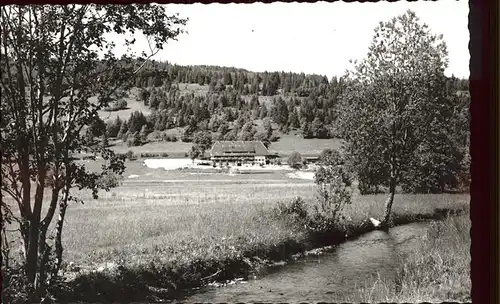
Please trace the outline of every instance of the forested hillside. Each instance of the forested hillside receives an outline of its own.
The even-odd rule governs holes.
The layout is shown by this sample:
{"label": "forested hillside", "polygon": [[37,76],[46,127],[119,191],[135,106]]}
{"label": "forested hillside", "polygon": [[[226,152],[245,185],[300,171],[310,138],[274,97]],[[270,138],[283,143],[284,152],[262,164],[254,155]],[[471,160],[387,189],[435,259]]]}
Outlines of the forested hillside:
{"label": "forested hillside", "polygon": [[[338,105],[345,79],[335,77],[329,80],[326,76],[279,72],[254,73],[241,69],[212,66],[182,66],[153,61],[146,64],[136,78],[129,82],[138,89],[128,93],[117,94],[115,103],[107,110],[114,111],[127,108],[127,102],[122,98],[127,95],[144,105],[153,114],[146,116],[139,112],[135,112],[129,117],[120,117],[108,123],[106,136],[113,137],[146,136],[154,131],[163,131],[176,128],[183,128],[184,132],[181,140],[189,142],[196,131],[211,131],[215,139],[234,140],[276,140],[270,122],[274,122],[281,133],[287,133],[293,129],[298,129],[304,138],[329,138],[338,137],[336,130],[336,113],[342,110]],[[459,110],[468,109],[468,80],[450,77],[446,85],[447,94]],[[260,133],[256,128],[256,121],[264,120]],[[163,137],[157,132],[156,137],[160,139],[177,140],[171,137]],[[144,140],[131,141],[132,146],[146,141]],[[94,131],[94,135],[103,135]]]}
{"label": "forested hillside", "polygon": [[[338,127],[340,114],[346,111],[342,93],[348,84],[344,78],[335,77],[328,81],[327,76],[279,72],[255,73],[240,69],[209,66],[181,66],[160,62],[148,62],[135,79],[131,79],[129,88],[116,95],[111,106],[107,109],[108,113],[117,112],[114,119],[97,119],[86,132],[90,138],[100,138],[101,144],[107,145],[110,138],[129,147],[143,145],[150,142],[196,142],[198,138],[216,140],[259,140],[272,149],[272,143],[279,141],[280,137],[302,138],[305,142],[311,139],[342,139]],[[439,147],[429,159],[415,159],[416,162],[427,163],[421,170],[427,176],[435,176],[428,172],[436,171],[436,183],[440,183],[440,187],[422,188],[416,192],[439,191],[447,188],[467,187],[470,179],[469,130],[470,117],[469,112],[470,96],[468,90],[468,80],[453,77],[446,78],[444,100],[436,100],[436,104],[446,116],[447,124],[441,127]],[[145,111],[130,111],[128,103],[134,103],[132,108]],[[418,176],[408,176],[409,182]],[[378,191],[376,186],[366,191]],[[291,154],[295,147],[288,147]],[[442,175],[447,178],[444,186]],[[186,155],[192,152],[186,149]]]}

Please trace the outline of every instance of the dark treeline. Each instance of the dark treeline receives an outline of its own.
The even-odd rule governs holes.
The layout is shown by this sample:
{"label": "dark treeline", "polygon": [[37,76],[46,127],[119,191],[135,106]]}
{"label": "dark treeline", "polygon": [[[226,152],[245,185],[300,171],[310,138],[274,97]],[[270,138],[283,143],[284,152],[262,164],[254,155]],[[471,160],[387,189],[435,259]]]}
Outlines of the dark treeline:
{"label": "dark treeline", "polygon": [[[293,93],[301,97],[306,97],[312,94],[319,94],[326,89],[330,82],[326,76],[316,75],[307,75],[303,73],[279,72],[264,72],[260,73],[252,72],[242,69],[214,66],[187,66],[173,65],[166,62],[161,62],[151,61],[146,64],[141,72],[136,77],[134,83],[136,87],[158,87],[164,84],[179,83],[195,83],[201,85],[209,85],[213,89],[220,89],[226,86],[230,86],[242,95],[259,94],[263,96],[271,96],[279,94],[284,94]],[[331,82],[336,82],[335,77]]]}
{"label": "dark treeline", "polygon": [[[142,113],[136,112],[127,120],[117,119],[113,122],[109,122],[107,136],[121,138],[133,145],[144,143],[151,132],[157,131],[154,137],[159,140],[178,140],[172,136],[164,136],[160,132],[175,128],[184,128],[183,141],[190,141],[194,133],[198,131],[212,132],[214,139],[223,140],[263,140],[267,143],[278,138],[270,125],[271,121],[278,125],[279,131],[286,133],[293,129],[298,129],[304,138],[327,138],[338,137],[336,130],[336,113],[341,110],[338,105],[341,92],[344,85],[344,79],[335,77],[328,81],[326,76],[279,72],[254,73],[241,69],[212,66],[182,66],[153,61],[145,64],[142,71],[130,82],[138,88],[136,96],[130,96],[151,109],[153,113],[146,118]],[[468,106],[468,81],[451,76],[446,83],[447,95],[455,100],[457,105]],[[187,84],[208,85],[208,92],[201,95],[188,90],[181,90]],[[126,105],[122,99],[127,93],[117,94],[115,105]],[[254,120],[264,120],[263,131],[257,132]],[[269,96],[262,99],[258,96]]]}

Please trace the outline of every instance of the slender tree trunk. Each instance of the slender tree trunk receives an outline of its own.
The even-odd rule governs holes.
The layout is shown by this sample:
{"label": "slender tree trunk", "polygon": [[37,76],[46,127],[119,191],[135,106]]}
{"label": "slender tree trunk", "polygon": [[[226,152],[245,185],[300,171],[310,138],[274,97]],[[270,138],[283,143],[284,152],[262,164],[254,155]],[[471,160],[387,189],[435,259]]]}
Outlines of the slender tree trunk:
{"label": "slender tree trunk", "polygon": [[[43,296],[44,288],[43,283],[45,266],[41,258],[45,249],[45,235],[44,228],[41,222],[41,213],[45,183],[46,171],[45,165],[42,152],[38,164],[37,184],[35,192],[33,212],[32,220],[30,226],[30,234],[29,263],[34,263],[33,267],[35,270],[35,275],[33,279],[33,286],[35,290],[36,298],[39,299]],[[44,150],[44,145],[43,143],[39,146],[42,151]]]}
{"label": "slender tree trunk", "polygon": [[[57,201],[59,196],[59,189],[58,185],[55,185],[52,191],[52,196],[49,208],[46,217],[41,223],[39,238],[39,249],[38,253],[40,262],[38,272],[37,286],[38,290],[38,294],[42,296],[45,294],[47,287],[47,274],[50,274],[50,269],[47,269],[51,247],[46,243],[46,237],[49,224],[52,220],[55,209],[57,205]],[[57,179],[55,182],[56,183],[60,182]]]}
{"label": "slender tree trunk", "polygon": [[48,254],[49,254],[46,242],[46,235],[47,229],[41,226],[41,230],[39,234],[39,238],[38,242],[39,248],[38,253],[39,261],[37,277],[36,281],[37,293],[40,297],[44,295],[46,290],[46,268],[48,260]]}
{"label": "slender tree trunk", "polygon": [[32,285],[31,287],[35,289],[35,282],[37,270],[38,245],[39,229],[39,220],[33,219],[30,222],[29,228],[28,243],[28,249],[26,255],[26,267],[27,277],[28,283]]}
{"label": "slender tree trunk", "polygon": [[56,225],[55,249],[56,257],[56,265],[54,271],[56,276],[60,268],[62,260],[63,247],[62,244],[62,234],[65,215],[67,207],[67,203],[69,195],[69,187],[68,183],[65,187],[63,197],[60,202],[59,207],[59,216]]}
{"label": "slender tree trunk", "polygon": [[34,285],[36,274],[38,242],[39,221],[31,211],[31,192],[30,194],[31,185],[29,169],[29,159],[26,151],[26,156],[23,161],[23,165],[21,171],[23,175],[23,193],[22,206],[25,211],[25,216],[22,220],[26,223],[23,228],[24,232],[23,235],[24,241],[26,268],[26,274],[28,283],[34,287]]}
{"label": "slender tree trunk", "polygon": [[386,201],[385,206],[385,215],[382,224],[382,226],[387,227],[389,227],[391,223],[392,219],[391,220],[392,207],[394,200],[396,185],[396,180],[395,176],[392,172],[391,175],[389,185],[389,195]]}
{"label": "slender tree trunk", "polygon": [[36,272],[36,259],[38,235],[37,236],[38,229],[37,220],[35,219],[31,209],[31,184],[29,166],[29,156],[26,146],[23,151],[22,147],[19,151],[23,154],[22,159],[19,164],[22,181],[22,187],[23,191],[22,196],[22,202],[21,211],[23,223],[21,229],[23,237],[25,259],[26,263],[26,274],[28,283],[34,284]]}

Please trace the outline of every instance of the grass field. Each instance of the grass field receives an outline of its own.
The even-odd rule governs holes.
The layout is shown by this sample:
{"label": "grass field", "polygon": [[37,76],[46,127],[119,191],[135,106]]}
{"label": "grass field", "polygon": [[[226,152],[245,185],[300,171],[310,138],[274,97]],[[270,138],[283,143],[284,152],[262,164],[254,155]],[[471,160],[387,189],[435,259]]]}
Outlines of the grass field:
{"label": "grass field", "polygon": [[290,134],[280,134],[280,138],[279,141],[272,143],[269,149],[272,153],[277,153],[281,156],[289,156],[293,152],[298,152],[304,156],[308,155],[312,156],[316,156],[320,154],[324,149],[339,149],[341,145],[341,141],[338,139],[305,139],[300,135],[296,132],[291,131]]}
{"label": "grass field", "polygon": [[[206,179],[183,181],[181,177],[177,182],[159,183],[132,181],[125,181],[123,186],[101,194],[99,200],[93,200],[88,193],[83,192],[79,195],[84,199],[85,205],[73,205],[68,208],[64,235],[65,261],[84,265],[109,261],[131,263],[149,262],[153,257],[157,259],[180,260],[209,257],[217,253],[223,256],[232,253],[228,248],[234,246],[234,253],[242,254],[252,248],[266,247],[283,242],[292,237],[298,242],[302,241],[303,233],[295,234],[285,222],[281,222],[267,216],[268,210],[274,206],[277,201],[290,200],[298,195],[312,202],[315,194],[315,186],[311,183],[274,180],[247,181],[238,179],[206,182]],[[393,212],[400,214],[432,213],[435,208],[454,208],[466,205],[468,197],[464,195],[397,195]],[[369,217],[382,218],[385,195],[354,196],[354,203],[345,210],[345,214],[352,219],[352,223],[359,223]],[[217,246],[227,246],[216,250]],[[172,252],[167,257],[164,252]]]}
{"label": "grass field", "polygon": [[139,155],[142,153],[168,153],[170,158],[173,156],[178,157],[184,157],[186,153],[188,153],[192,147],[192,143],[187,143],[179,141],[175,142],[151,142],[140,146],[128,147],[125,142],[117,141],[114,146],[110,148],[117,153],[125,153],[131,150],[134,154]]}
{"label": "grass field", "polygon": [[195,96],[206,96],[209,90],[209,85],[202,85],[191,83],[179,83],[178,86],[181,93],[181,94],[185,94],[194,93]]}
{"label": "grass field", "polygon": [[[87,200],[85,205],[76,205],[68,210],[66,230],[64,236],[66,262],[72,262],[83,269],[97,269],[109,261],[113,265],[122,265],[134,280],[152,286],[175,290],[197,285],[206,277],[223,270],[217,279],[230,279],[236,276],[245,276],[244,271],[252,271],[256,262],[267,259],[278,260],[286,259],[287,255],[313,248],[306,231],[285,218],[276,218],[271,211],[276,202],[302,196],[312,204],[315,186],[305,183],[268,182],[264,180],[260,183],[233,183],[225,181],[220,183],[193,182],[154,186],[126,186],[103,196],[97,201]],[[396,217],[406,217],[418,214],[432,214],[435,208],[461,209],[467,206],[468,195],[398,195],[394,207]],[[350,227],[358,227],[369,217],[382,218],[385,195],[354,196],[354,203],[345,210],[346,219],[343,224]],[[101,283],[102,278],[88,272],[82,272],[77,290],[86,297],[95,290],[110,289]],[[123,275],[110,268],[107,272],[110,279],[118,284],[117,290],[121,290],[123,284],[131,284],[118,279]],[[421,267],[425,261],[410,261],[421,258],[423,252],[408,260],[416,267]],[[82,291],[81,286],[94,286],[89,290]],[[420,275],[428,268],[422,268]],[[409,291],[420,292],[412,289],[408,286]]]}
{"label": "grass field", "polygon": [[[325,149],[338,149],[341,145],[341,141],[338,139],[303,139],[301,135],[297,135],[293,132],[289,134],[280,134],[280,138],[277,142],[273,142],[269,148],[270,153],[278,153],[279,156],[283,157],[287,157],[293,152],[298,152],[304,156],[311,156],[318,155]],[[136,154],[145,153],[168,153],[170,157],[184,157],[190,150],[193,144],[180,141],[174,142],[151,142],[141,146],[129,147],[124,143],[120,141],[116,141],[111,148],[114,151],[118,153],[125,153],[130,150]]]}
{"label": "grass field", "polygon": [[445,300],[471,302],[471,292],[470,265],[471,260],[470,251],[471,242],[470,233],[471,223],[469,213],[458,217],[450,217],[443,221],[437,221],[432,223],[424,239],[419,240],[419,245],[414,247],[417,251],[403,254],[399,257],[399,266],[395,282],[386,280],[382,278],[366,288],[361,288],[354,297],[353,301],[370,302],[441,302]]}
{"label": "grass field", "polygon": [[[130,161],[127,166],[122,186],[100,194],[99,200],[93,200],[88,192],[82,191],[77,194],[86,202],[68,207],[63,238],[64,250],[64,265],[71,263],[79,267],[79,272],[66,272],[71,276],[80,276],[76,291],[87,299],[91,294],[113,289],[115,293],[109,299],[123,295],[123,284],[130,284],[129,279],[142,288],[148,285],[174,290],[201,284],[202,278],[222,270],[218,278],[231,278],[245,269],[252,269],[253,265],[248,259],[286,259],[286,256],[316,246],[308,238],[307,231],[285,217],[277,218],[271,211],[278,201],[289,201],[298,196],[302,197],[311,207],[315,202],[315,185],[310,181],[288,179],[283,171],[264,174],[245,174],[233,176],[217,174],[209,176],[192,171],[152,169],[145,167],[141,161]],[[396,195],[393,211],[396,218],[408,218],[420,214],[432,214],[436,208],[455,209],[467,208],[469,195]],[[380,219],[383,214],[385,195],[354,195],[352,204],[344,210],[345,219],[343,225],[354,229],[371,217]],[[125,280],[123,272],[110,269],[98,274],[90,272],[109,262],[113,265],[122,265],[129,275]],[[99,162],[89,162],[90,166],[100,166]],[[131,289],[131,293],[141,294]],[[134,178],[127,178],[134,173]]]}
{"label": "grass field", "polygon": [[[309,181],[288,179],[282,172],[267,174],[253,174],[233,176],[194,174],[177,170],[167,171],[160,169],[149,169],[137,161],[129,163],[126,175],[133,172],[137,178],[124,178],[123,185],[108,192],[102,192],[98,200],[93,200],[88,192],[79,192],[85,203],[72,205],[68,208],[66,229],[64,234],[65,260],[80,263],[101,262],[114,260],[119,256],[127,256],[131,259],[148,260],[150,256],[172,249],[177,254],[169,255],[169,259],[189,253],[204,256],[210,253],[219,240],[223,238],[242,253],[252,246],[267,246],[285,241],[292,233],[286,224],[267,217],[265,213],[279,201],[288,200],[299,196],[311,202],[315,199],[315,185]],[[467,205],[468,195],[397,195],[393,212],[400,214],[432,213],[435,208],[453,208]],[[354,203],[344,211],[354,223],[363,221],[369,217],[382,218],[385,195],[369,195],[367,196],[354,196]]]}
{"label": "grass field", "polygon": [[226,181],[221,182],[191,181],[158,184],[131,182],[108,193],[103,193],[98,200],[92,200],[88,194],[84,194],[85,205],[72,205],[68,210],[66,230],[64,236],[65,250],[65,260],[85,265],[96,262],[116,261],[121,257],[127,257],[128,262],[149,262],[152,255],[164,259],[163,253],[172,251],[168,259],[183,259],[184,255],[204,257],[214,254],[214,247],[225,237],[230,243],[238,240],[247,246],[260,246],[281,241],[289,232],[279,223],[268,221],[263,215],[277,200],[289,200],[296,196],[312,197],[313,193],[313,185],[306,183],[271,182],[264,180],[250,183],[238,181],[230,182]]}
{"label": "grass field", "polygon": [[[128,119],[133,112],[137,111],[141,112],[145,115],[149,115],[151,112],[151,110],[141,102],[136,100],[137,88],[134,88],[129,91],[129,96],[124,98],[125,101],[127,101],[127,109],[120,110],[116,111],[99,111],[99,115],[105,122],[109,120],[115,120],[118,115],[122,119]],[[94,97],[89,100],[92,101],[97,101],[97,97]]]}

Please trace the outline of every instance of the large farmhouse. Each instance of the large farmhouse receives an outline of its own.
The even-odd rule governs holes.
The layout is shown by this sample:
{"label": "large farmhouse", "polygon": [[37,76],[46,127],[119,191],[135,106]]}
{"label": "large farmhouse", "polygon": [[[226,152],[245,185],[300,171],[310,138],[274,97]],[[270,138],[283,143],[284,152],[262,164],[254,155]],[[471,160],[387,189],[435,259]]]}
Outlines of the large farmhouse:
{"label": "large farmhouse", "polygon": [[214,162],[212,163],[221,165],[223,164],[234,163],[238,164],[247,163],[265,164],[269,162],[269,159],[277,156],[272,154],[271,154],[261,141],[218,141],[214,143],[210,152],[210,158]]}

